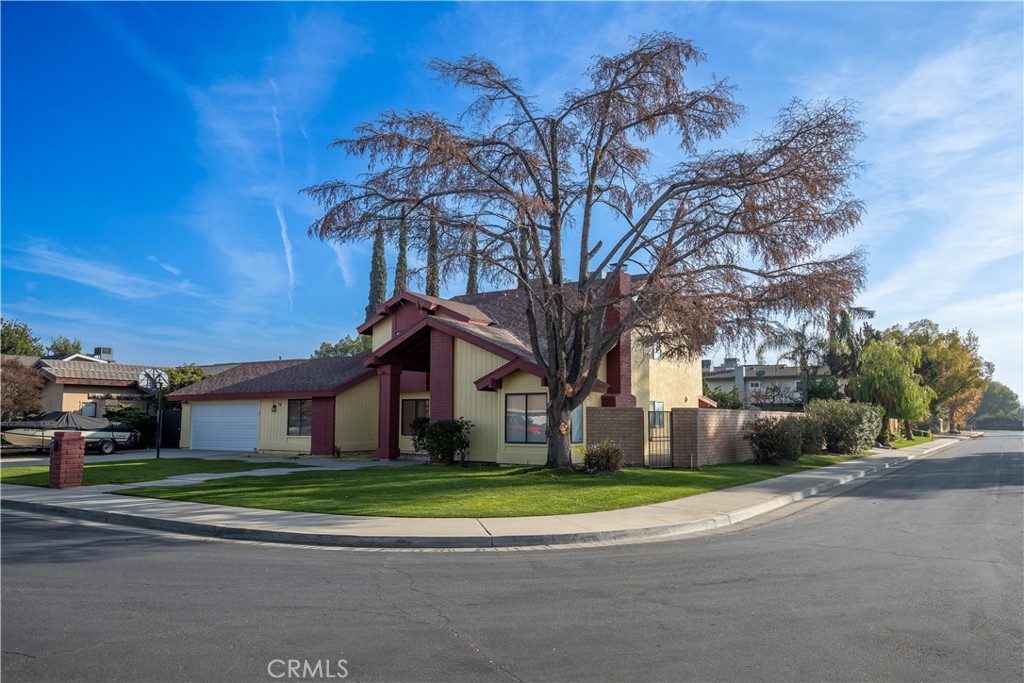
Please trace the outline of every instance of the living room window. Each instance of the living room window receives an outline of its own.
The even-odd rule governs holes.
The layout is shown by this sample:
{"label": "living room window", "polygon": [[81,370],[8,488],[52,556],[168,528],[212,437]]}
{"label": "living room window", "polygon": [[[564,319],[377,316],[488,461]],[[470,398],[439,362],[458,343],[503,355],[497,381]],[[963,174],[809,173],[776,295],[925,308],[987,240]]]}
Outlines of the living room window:
{"label": "living room window", "polygon": [[287,436],[311,436],[312,413],[311,409],[312,399],[288,399],[288,419]]}
{"label": "living room window", "polygon": [[506,394],[505,423],[505,443],[540,444],[546,444],[547,413],[546,415],[547,397],[542,393],[534,394]]}
{"label": "living room window", "polygon": [[[506,424],[505,443],[546,444],[547,409],[547,394],[506,394]],[[570,443],[584,443],[583,406],[579,405],[571,412],[569,424]]]}
{"label": "living room window", "polygon": [[413,421],[418,418],[429,418],[429,399],[403,399],[401,403],[401,436],[414,436],[412,426]]}

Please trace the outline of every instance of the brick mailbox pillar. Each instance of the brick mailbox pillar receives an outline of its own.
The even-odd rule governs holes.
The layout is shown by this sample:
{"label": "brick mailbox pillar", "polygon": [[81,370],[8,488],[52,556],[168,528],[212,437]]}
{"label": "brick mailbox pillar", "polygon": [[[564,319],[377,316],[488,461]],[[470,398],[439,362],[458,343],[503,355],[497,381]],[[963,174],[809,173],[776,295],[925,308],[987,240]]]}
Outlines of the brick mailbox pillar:
{"label": "brick mailbox pillar", "polygon": [[51,446],[50,457],[50,472],[49,487],[62,489],[82,486],[85,442],[81,432],[62,431],[56,433]]}

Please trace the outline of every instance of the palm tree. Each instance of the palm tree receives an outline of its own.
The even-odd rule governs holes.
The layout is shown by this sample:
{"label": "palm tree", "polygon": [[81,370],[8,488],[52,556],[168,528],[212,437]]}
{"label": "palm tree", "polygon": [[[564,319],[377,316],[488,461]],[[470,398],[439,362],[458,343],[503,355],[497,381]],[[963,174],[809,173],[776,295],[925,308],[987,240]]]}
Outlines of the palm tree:
{"label": "palm tree", "polygon": [[785,360],[794,362],[798,365],[802,382],[802,399],[805,406],[809,400],[809,385],[810,369],[812,365],[817,368],[825,357],[828,351],[828,342],[824,339],[813,334],[811,320],[805,320],[799,327],[792,329],[783,329],[768,337],[756,348],[757,357],[761,359],[767,350],[777,350],[781,352],[778,358],[779,362]]}

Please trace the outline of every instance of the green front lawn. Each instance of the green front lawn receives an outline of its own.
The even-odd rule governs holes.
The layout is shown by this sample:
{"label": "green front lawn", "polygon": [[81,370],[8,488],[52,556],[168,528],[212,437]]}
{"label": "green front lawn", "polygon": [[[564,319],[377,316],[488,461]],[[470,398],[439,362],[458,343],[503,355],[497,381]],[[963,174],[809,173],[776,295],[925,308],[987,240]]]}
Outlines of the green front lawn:
{"label": "green front lawn", "polygon": [[891,441],[889,445],[895,449],[903,448],[920,444],[931,442],[934,438],[921,436],[922,437],[915,437],[908,440],[906,439]]}
{"label": "green front lawn", "polygon": [[[257,469],[288,467],[304,467],[308,465],[274,462],[256,462],[225,460],[213,460],[197,458],[169,458],[165,459],[144,459],[89,463],[84,464],[83,486],[106,484],[124,484],[157,480],[181,475],[201,473],[213,474],[251,471]],[[0,468],[0,481],[10,484],[47,487],[49,482],[49,467],[45,466]]]}
{"label": "green front lawn", "polygon": [[348,471],[312,471],[272,477],[235,477],[186,486],[138,488],[119,494],[234,506],[302,512],[395,517],[506,517],[567,514],[618,509],[657,503],[744,484],[845,461],[857,456],[807,455],[793,465],[778,467],[747,464],[710,466],[697,471],[629,469],[614,475],[595,475],[527,467],[506,468],[488,467],[413,466],[398,468],[372,467]]}

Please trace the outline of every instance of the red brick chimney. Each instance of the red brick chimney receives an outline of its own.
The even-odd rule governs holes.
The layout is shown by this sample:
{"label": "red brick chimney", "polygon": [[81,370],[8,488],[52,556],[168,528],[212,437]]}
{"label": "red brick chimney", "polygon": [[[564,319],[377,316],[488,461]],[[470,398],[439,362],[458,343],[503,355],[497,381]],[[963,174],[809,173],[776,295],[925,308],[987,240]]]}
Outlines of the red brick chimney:
{"label": "red brick chimney", "polygon": [[[602,406],[611,407],[636,407],[636,399],[631,392],[631,330],[627,329],[621,335],[617,343],[607,355],[607,381],[610,389],[602,396]],[[628,272],[621,271],[616,275],[607,276],[614,278],[609,293],[609,299],[616,299],[632,291],[632,279]],[[605,314],[605,330],[612,329],[621,322],[620,310],[628,304],[622,303],[617,306],[609,308]]]}

